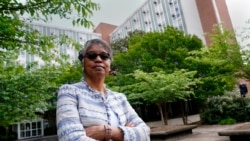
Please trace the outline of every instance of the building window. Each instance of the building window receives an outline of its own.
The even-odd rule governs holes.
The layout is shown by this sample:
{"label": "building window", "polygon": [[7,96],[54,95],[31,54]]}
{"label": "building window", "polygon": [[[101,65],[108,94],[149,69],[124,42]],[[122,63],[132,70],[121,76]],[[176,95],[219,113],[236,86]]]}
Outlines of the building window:
{"label": "building window", "polygon": [[18,135],[18,139],[22,139],[34,137],[41,136],[43,136],[43,121],[32,121],[30,122],[19,123],[18,126],[19,126],[18,129],[19,127]]}

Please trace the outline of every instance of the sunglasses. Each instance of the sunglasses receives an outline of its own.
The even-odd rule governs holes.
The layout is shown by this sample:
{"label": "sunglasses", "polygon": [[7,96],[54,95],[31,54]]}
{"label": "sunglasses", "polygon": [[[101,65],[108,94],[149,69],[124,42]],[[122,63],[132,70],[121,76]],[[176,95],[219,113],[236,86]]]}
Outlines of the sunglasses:
{"label": "sunglasses", "polygon": [[90,60],[95,60],[97,57],[98,56],[103,60],[111,59],[110,58],[110,54],[108,53],[103,52],[99,54],[98,54],[94,52],[87,52],[85,56],[84,57],[88,58]]}

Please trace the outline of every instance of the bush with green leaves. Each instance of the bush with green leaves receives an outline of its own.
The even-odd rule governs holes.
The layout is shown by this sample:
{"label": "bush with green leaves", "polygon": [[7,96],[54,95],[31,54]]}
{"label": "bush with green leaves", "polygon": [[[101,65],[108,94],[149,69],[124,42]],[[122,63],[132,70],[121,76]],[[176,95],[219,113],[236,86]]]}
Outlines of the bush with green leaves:
{"label": "bush with green leaves", "polygon": [[227,119],[223,119],[218,123],[221,125],[227,125],[236,123],[236,120],[232,118],[225,118]]}
{"label": "bush with green leaves", "polygon": [[209,98],[208,99],[206,103],[206,107],[204,109],[201,114],[201,119],[204,124],[218,124],[221,122],[230,122],[228,121],[223,121],[226,120],[231,119],[235,119],[236,122],[241,122],[250,121],[250,98],[246,97],[247,98],[240,97],[240,95],[235,92],[228,92],[222,96],[217,96]]}

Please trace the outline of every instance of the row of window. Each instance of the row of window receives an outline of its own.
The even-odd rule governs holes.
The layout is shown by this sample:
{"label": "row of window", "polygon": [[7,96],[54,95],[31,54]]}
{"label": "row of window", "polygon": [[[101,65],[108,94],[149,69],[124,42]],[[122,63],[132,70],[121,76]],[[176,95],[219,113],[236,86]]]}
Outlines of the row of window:
{"label": "row of window", "polygon": [[24,139],[34,137],[43,136],[44,134],[44,124],[43,120],[31,120],[33,121],[28,121],[20,123],[17,124],[12,126],[12,130],[17,133],[18,139]]}
{"label": "row of window", "polygon": [[[170,0],[167,2],[163,0],[154,0],[153,2],[158,4],[154,6],[150,5],[150,1],[142,6],[141,10],[136,11],[132,17],[128,20],[121,26],[111,34],[111,40],[116,40],[114,39],[122,38],[126,36],[128,31],[138,30],[142,30],[147,32],[150,31],[157,31],[161,30],[167,25],[171,25],[184,31],[183,20],[181,17],[181,11],[177,0]],[[164,5],[169,3],[169,6]],[[155,15],[155,16],[152,15],[156,14]],[[165,16],[168,15],[170,16]]]}
{"label": "row of window", "polygon": [[95,36],[91,33],[88,33],[75,31],[71,30],[63,29],[52,27],[40,25],[32,24],[34,25],[31,25],[32,28],[38,31],[44,35],[49,36],[55,35],[56,36],[62,35],[66,35],[66,36],[75,40],[78,41],[80,40],[86,42],[90,37]]}
{"label": "row of window", "polygon": [[[49,36],[53,35],[57,36],[61,35],[65,35],[73,39],[77,42],[81,44],[84,44],[87,40],[95,38],[101,38],[101,35],[94,34],[90,33],[80,32],[71,30],[63,29],[52,27],[46,26],[39,24],[32,24],[31,27],[39,32],[44,35]],[[31,55],[24,51],[20,51],[20,53],[19,57],[17,61],[25,67],[26,67],[26,64],[31,62],[36,61],[39,63],[38,66],[44,65],[41,59],[37,56]],[[64,54],[70,57],[70,59],[75,60],[77,56],[76,54],[77,51],[71,46],[62,45],[58,45],[58,49],[59,53]]]}
{"label": "row of window", "polygon": [[20,138],[25,138],[32,137],[41,136],[42,134],[42,122],[40,121],[36,122],[34,122],[22,123],[20,125]]}

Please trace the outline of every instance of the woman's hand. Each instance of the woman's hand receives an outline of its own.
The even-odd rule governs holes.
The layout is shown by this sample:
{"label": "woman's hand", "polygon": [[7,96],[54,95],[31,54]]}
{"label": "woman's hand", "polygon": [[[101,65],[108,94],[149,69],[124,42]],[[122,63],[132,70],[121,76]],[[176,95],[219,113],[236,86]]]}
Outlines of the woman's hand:
{"label": "woman's hand", "polygon": [[[104,140],[106,135],[105,133],[105,129],[104,126],[106,125],[98,125],[94,126],[90,126],[85,128],[86,134],[87,136],[97,140]],[[113,137],[117,139],[117,138],[121,140],[123,140],[123,135],[121,133],[121,129],[117,127],[111,127],[112,129],[112,133],[111,133]],[[128,127],[134,127],[135,125],[131,122],[129,122],[124,125]]]}
{"label": "woman's hand", "polygon": [[93,138],[97,140],[104,140],[105,136],[105,132],[104,125],[98,125],[96,126],[90,126],[85,128],[86,134],[87,136]]}
{"label": "woman's hand", "polygon": [[134,127],[134,124],[131,122],[129,122],[125,124],[125,126],[130,127]]}

